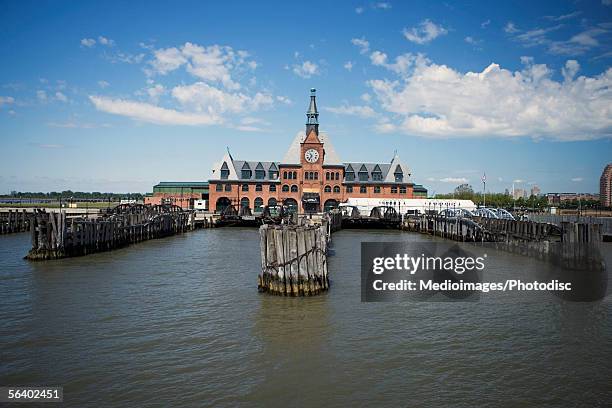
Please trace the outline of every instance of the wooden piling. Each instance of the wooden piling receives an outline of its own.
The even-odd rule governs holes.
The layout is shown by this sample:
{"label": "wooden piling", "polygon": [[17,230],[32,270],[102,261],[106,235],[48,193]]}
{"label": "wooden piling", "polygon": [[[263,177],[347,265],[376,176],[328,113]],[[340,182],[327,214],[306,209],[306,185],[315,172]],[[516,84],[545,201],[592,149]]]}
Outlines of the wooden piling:
{"label": "wooden piling", "polygon": [[261,272],[258,277],[258,287],[259,291],[282,296],[312,296],[327,290],[329,286],[329,282],[327,266],[327,245],[328,237],[326,224],[317,226],[273,225],[264,225],[260,228]]}

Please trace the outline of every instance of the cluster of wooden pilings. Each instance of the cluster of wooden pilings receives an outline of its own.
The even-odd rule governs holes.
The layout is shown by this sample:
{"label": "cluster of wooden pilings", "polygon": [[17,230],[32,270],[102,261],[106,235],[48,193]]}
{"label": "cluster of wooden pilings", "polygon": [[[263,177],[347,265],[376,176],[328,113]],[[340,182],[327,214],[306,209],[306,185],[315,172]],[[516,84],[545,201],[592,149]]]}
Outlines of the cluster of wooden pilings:
{"label": "cluster of wooden pilings", "polygon": [[261,225],[260,230],[261,272],[258,276],[258,291],[283,296],[312,296],[327,290],[329,286],[328,269],[327,265],[328,223],[324,221],[321,225],[313,226],[279,225]]}
{"label": "cluster of wooden pilings", "polygon": [[31,213],[26,212],[26,210],[18,211],[9,210],[7,211],[0,211],[0,234],[4,234],[21,232],[25,232],[30,230],[30,226],[32,215]]}
{"label": "cluster of wooden pilings", "polygon": [[487,233],[479,224],[468,218],[450,218],[435,216],[418,216],[416,217],[406,217],[403,222],[401,228],[404,230],[429,234],[458,241],[475,242],[481,242],[488,238]]}
{"label": "cluster of wooden pilings", "polygon": [[514,253],[550,261],[570,269],[593,270],[602,270],[600,247],[602,240],[601,224],[565,222],[559,227],[553,224],[530,221],[495,219],[481,217],[469,218],[432,216],[424,215],[416,217],[406,217],[401,227],[406,230],[420,232],[458,241],[486,243],[488,246]]}
{"label": "cluster of wooden pilings", "polygon": [[85,255],[123,247],[146,240],[164,237],[184,232],[193,228],[193,212],[162,212],[145,209],[140,212],[128,213],[106,214],[94,219],[82,218],[67,218],[65,212],[47,212],[43,210],[38,210],[32,219],[31,227],[32,247],[25,259],[34,260],[46,260]]}

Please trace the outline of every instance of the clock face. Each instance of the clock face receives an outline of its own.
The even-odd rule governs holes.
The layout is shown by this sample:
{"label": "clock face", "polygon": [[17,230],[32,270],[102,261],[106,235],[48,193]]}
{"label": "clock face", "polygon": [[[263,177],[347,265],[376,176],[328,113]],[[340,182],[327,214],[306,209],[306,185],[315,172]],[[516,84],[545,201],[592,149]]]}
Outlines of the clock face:
{"label": "clock face", "polygon": [[313,149],[310,149],[306,151],[304,155],[306,161],[310,163],[314,163],[318,161],[319,157],[319,153],[317,150]]}

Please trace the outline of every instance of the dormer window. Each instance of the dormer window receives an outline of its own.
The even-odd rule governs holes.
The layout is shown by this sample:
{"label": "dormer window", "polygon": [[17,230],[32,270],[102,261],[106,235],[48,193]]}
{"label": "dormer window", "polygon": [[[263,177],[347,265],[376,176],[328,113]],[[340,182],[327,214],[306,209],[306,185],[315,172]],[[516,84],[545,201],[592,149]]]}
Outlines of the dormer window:
{"label": "dormer window", "polygon": [[250,179],[252,176],[252,172],[248,163],[246,161],[242,167],[241,174],[241,178],[244,179]]}
{"label": "dormer window", "polygon": [[398,164],[394,172],[395,180],[395,182],[403,182],[403,172],[400,166]]}
{"label": "dormer window", "polygon": [[380,168],[377,164],[372,172],[372,179],[376,181],[381,181],[382,179],[382,173]]}
{"label": "dormer window", "polygon": [[362,165],[358,173],[359,181],[368,181],[369,177],[367,169],[365,166],[366,165]]}
{"label": "dormer window", "polygon": [[269,176],[269,178],[273,180],[278,179],[279,175],[278,167],[277,167],[275,163],[271,163],[271,164],[268,170]]}
{"label": "dormer window", "polygon": [[228,166],[226,162],[224,162],[221,168],[220,173],[221,179],[227,179],[229,178],[229,174],[230,172]]}
{"label": "dormer window", "polygon": [[265,171],[261,162],[256,166],[255,173],[255,178],[260,180],[265,179]]}

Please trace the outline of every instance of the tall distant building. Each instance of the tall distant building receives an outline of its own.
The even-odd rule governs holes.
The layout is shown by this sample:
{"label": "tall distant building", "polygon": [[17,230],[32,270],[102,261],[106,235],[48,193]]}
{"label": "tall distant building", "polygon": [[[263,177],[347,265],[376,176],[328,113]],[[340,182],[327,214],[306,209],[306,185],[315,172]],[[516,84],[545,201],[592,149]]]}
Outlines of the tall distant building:
{"label": "tall distant building", "polygon": [[516,188],[513,192],[513,197],[515,200],[520,198],[524,198],[526,196],[526,192],[524,189],[520,188]]}
{"label": "tall distant building", "polygon": [[540,195],[541,194],[541,190],[538,185],[534,185],[531,189],[531,195],[536,197]]}
{"label": "tall distant building", "polygon": [[604,169],[601,176],[600,181],[600,200],[602,205],[608,207],[612,206],[612,163],[609,163]]}

